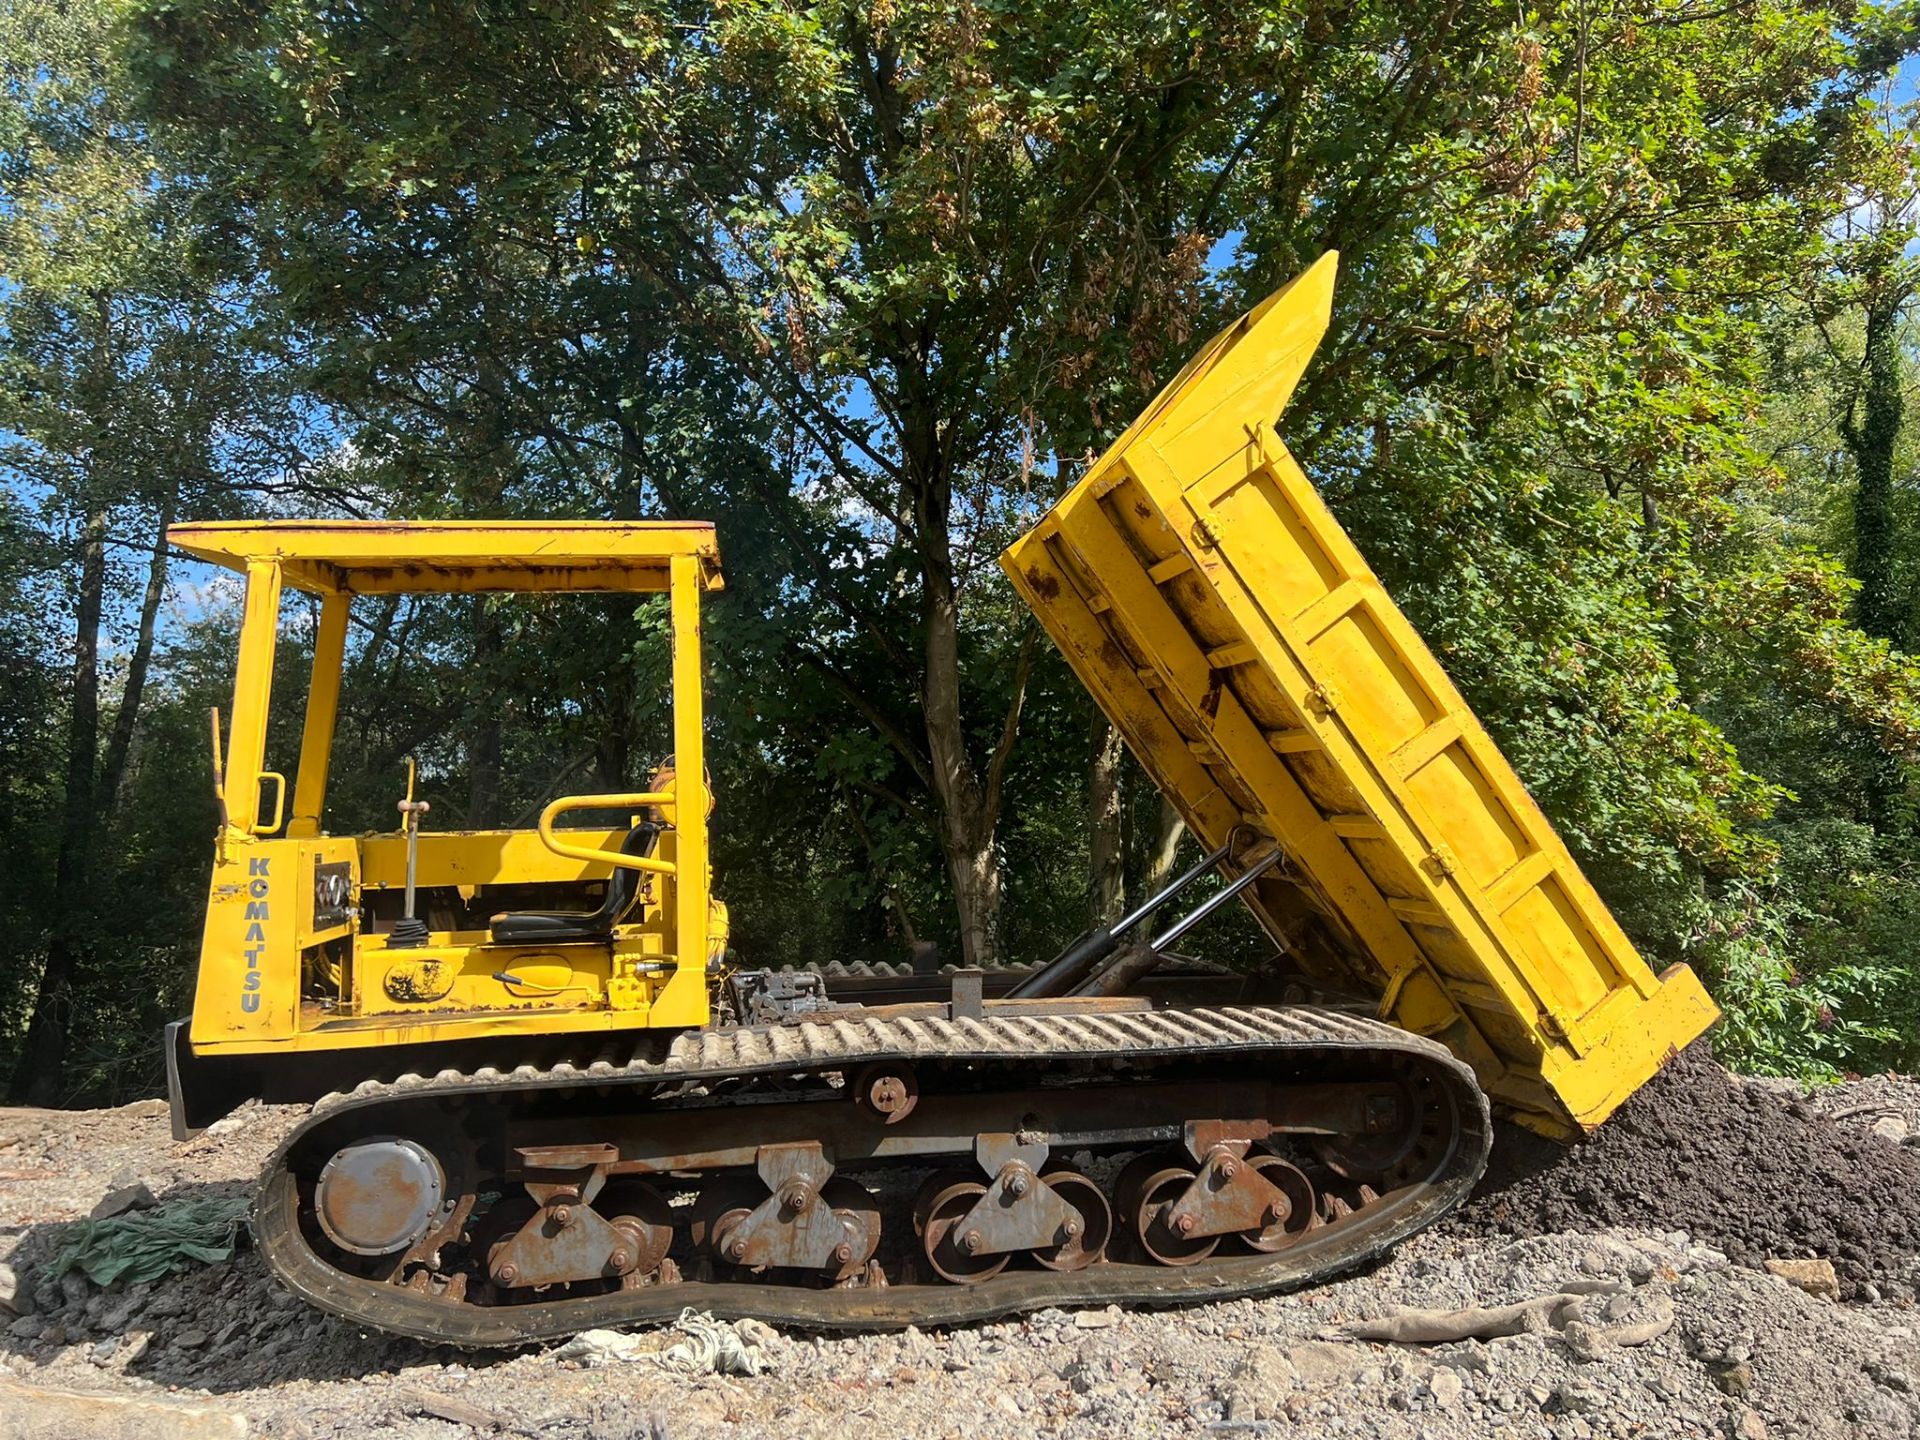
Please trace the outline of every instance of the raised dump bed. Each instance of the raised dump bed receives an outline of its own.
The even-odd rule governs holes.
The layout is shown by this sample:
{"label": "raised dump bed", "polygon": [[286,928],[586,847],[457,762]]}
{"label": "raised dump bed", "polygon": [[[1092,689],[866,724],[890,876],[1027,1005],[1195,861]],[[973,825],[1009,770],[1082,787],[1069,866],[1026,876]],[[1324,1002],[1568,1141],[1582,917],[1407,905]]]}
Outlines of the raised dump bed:
{"label": "raised dump bed", "polygon": [[1695,975],[1679,963],[1656,975],[1636,951],[1502,755],[1271,428],[1327,327],[1336,263],[1331,253],[1208,344],[1070,492],[1001,558],[1017,589],[1205,848],[1272,835],[1285,858],[1245,895],[1291,965],[1321,987],[1373,997],[1382,1019],[1441,1040],[1472,1065],[1489,1093],[1528,1125],[1567,1136],[1595,1126],[1718,1015]]}

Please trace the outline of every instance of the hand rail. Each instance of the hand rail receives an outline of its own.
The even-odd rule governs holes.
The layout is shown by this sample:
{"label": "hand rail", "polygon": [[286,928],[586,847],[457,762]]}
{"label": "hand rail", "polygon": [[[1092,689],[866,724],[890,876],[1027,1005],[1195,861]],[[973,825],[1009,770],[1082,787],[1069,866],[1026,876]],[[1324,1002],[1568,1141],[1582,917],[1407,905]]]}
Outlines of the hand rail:
{"label": "hand rail", "polygon": [[[277,772],[262,770],[257,777],[252,816],[245,827],[249,833],[258,836],[268,836],[279,830],[285,819],[285,804],[287,789],[284,775]],[[274,784],[274,803],[271,821],[263,825],[258,821],[259,793],[258,785],[270,781]]]}
{"label": "hand rail", "polygon": [[551,850],[564,857],[657,874],[672,875],[677,872],[675,862],[563,842],[553,833],[553,824],[561,814],[580,809],[636,809],[648,806],[671,806],[677,800],[673,792],[639,792],[619,794],[563,796],[552,801],[542,810],[536,826],[539,838]]}

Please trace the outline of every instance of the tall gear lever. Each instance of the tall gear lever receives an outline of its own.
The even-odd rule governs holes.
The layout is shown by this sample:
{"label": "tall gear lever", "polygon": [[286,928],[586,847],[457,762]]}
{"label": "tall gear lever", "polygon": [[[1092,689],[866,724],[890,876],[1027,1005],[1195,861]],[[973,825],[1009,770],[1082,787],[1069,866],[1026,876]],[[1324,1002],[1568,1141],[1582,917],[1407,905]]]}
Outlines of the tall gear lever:
{"label": "tall gear lever", "polygon": [[417,848],[420,818],[430,810],[429,802],[415,799],[416,781],[416,763],[411,756],[407,761],[407,785],[405,797],[398,803],[407,840],[404,903],[403,915],[395,924],[387,939],[388,948],[413,948],[427,944],[429,931],[425,921],[416,916],[416,884]]}

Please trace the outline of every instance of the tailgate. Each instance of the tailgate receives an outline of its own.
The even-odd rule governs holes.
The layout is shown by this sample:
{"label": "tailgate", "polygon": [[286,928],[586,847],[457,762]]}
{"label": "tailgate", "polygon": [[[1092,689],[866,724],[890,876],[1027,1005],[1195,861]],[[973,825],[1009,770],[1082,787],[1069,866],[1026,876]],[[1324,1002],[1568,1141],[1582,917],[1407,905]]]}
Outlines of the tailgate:
{"label": "tailgate", "polygon": [[1205,848],[1219,847],[1238,826],[1276,838],[1285,860],[1244,894],[1293,967],[1320,985],[1367,995],[1383,1019],[1443,1041],[1474,1067],[1491,1095],[1534,1127],[1566,1136],[1599,1123],[1719,1013],[1686,965],[1655,975],[1631,944],[1502,756],[1271,428],[1326,328],[1336,264],[1331,254],[1211,341],[1086,475],[1001,560],[1019,592]]}

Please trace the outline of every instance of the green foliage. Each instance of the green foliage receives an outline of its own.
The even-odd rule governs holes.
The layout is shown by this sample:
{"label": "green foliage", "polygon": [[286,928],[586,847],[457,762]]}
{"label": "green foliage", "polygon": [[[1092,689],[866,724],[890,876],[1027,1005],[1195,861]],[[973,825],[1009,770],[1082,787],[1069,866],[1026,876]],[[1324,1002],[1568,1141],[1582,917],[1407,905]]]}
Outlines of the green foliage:
{"label": "green foliage", "polygon": [[[1849,425],[1870,349],[1882,378],[1913,358],[1869,312],[1902,307],[1908,140],[1874,100],[1914,41],[1908,8],[1763,0],[1735,8],[1110,3],[1037,9],[927,0],[344,8],[301,0],[144,0],[130,9],[6,1],[1,122],[0,426],[11,496],[0,522],[0,607],[58,620],[37,640],[0,628],[0,779],[8,788],[0,914],[45,933],[73,697],[60,657],[89,517],[107,516],[106,671],[115,680],[137,643],[141,558],[158,518],[252,507],[388,514],[699,516],[719,523],[730,588],[708,614],[717,868],[743,954],[797,960],[896,958],[914,937],[972,956],[1045,954],[1085,915],[1089,702],[1029,627],[991,560],[1208,331],[1331,247],[1343,252],[1333,329],[1284,422],[1290,443],[1652,960],[1697,962],[1731,1011],[1722,1047],[1746,1065],[1802,1071],[1916,1062],[1914,754],[1920,751],[1920,489],[1897,417],[1864,568]],[[513,823],[565,786],[638,783],[667,746],[660,616],[652,604],[574,599],[358,606],[331,794],[334,827],[387,826],[403,757],[418,754],[437,821]],[[226,624],[219,595],[161,626],[135,749],[97,859],[119,900],[89,918],[91,973],[74,1002],[91,1038],[130,991],[176,1006],[205,864],[198,806],[178,802],[222,686]],[[1158,815],[1137,774],[1123,813],[1137,894]],[[115,1039],[78,1056],[75,1073],[103,1092],[146,1061]],[[306,621],[292,615],[276,694],[298,697]],[[1252,961],[1258,941],[1221,929],[1207,943]],[[1885,223],[1853,234],[1865,193]]]}
{"label": "green foliage", "polygon": [[[1745,905],[1722,904],[1701,950],[1702,967],[1727,1015],[1715,1037],[1716,1050],[1736,1068],[1812,1080],[1840,1078],[1841,1074],[1914,1067],[1920,1022],[1920,974],[1904,941],[1917,914],[1914,886],[1904,875],[1890,885],[1873,857],[1871,833],[1792,835],[1789,873],[1782,897],[1748,893],[1737,898]],[[1852,851],[1853,869],[1836,873]]]}

